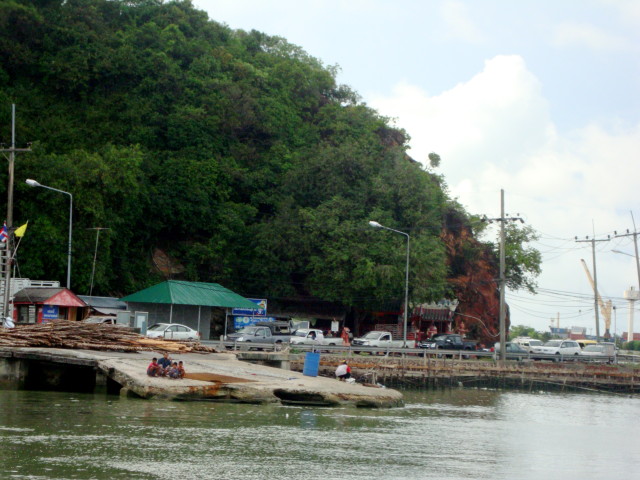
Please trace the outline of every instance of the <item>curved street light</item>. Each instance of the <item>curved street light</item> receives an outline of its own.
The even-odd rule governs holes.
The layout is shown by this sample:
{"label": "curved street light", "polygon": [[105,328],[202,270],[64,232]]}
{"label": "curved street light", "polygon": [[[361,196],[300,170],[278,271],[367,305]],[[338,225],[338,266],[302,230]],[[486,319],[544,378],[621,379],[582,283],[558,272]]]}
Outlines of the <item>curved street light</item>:
{"label": "curved street light", "polygon": [[410,238],[409,234],[401,231],[397,230],[384,226],[379,223],[375,221],[369,221],[369,225],[374,228],[384,229],[403,235],[407,237],[406,269],[405,280],[405,303],[404,308],[403,331],[403,345],[406,349],[407,343],[407,329],[408,307],[408,296],[409,274],[409,266],[410,244]]}
{"label": "curved street light", "polygon": [[72,245],[72,219],[73,197],[71,193],[48,186],[41,184],[37,181],[32,179],[27,179],[26,184],[32,187],[39,187],[58,192],[67,195],[69,195],[70,199],[69,220],[68,247],[67,277],[67,289],[71,290],[71,267]]}

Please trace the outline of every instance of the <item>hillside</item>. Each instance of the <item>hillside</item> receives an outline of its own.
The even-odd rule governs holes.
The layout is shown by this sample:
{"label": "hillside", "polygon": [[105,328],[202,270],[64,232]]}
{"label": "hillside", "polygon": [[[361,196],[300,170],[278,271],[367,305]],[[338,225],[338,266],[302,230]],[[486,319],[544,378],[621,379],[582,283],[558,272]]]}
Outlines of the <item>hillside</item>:
{"label": "hillside", "polygon": [[[411,234],[411,302],[418,303],[460,294],[476,285],[455,281],[464,272],[480,268],[491,281],[482,280],[482,295],[495,300],[495,257],[491,246],[476,241],[469,216],[447,194],[444,179],[407,157],[408,137],[360,100],[350,88],[336,83],[335,70],[284,39],[257,32],[234,31],[193,7],[190,2],[80,0],[56,1],[11,0],[0,3],[0,136],[5,143],[10,139],[10,103],[17,104],[17,144],[33,142],[33,154],[21,155],[16,163],[15,224],[29,220],[29,230],[21,245],[18,259],[21,277],[60,279],[65,277],[68,198],[24,185],[26,177],[74,194],[73,290],[88,294],[97,226],[110,228],[100,236],[93,293],[119,296],[168,278],[218,282],[247,296],[316,298],[358,308],[375,309],[399,304],[404,295],[405,238],[368,227],[369,219]],[[0,195],[6,198],[6,172],[1,172]],[[492,324],[495,314],[483,312],[483,318]],[[467,231],[463,237],[451,232]]]}

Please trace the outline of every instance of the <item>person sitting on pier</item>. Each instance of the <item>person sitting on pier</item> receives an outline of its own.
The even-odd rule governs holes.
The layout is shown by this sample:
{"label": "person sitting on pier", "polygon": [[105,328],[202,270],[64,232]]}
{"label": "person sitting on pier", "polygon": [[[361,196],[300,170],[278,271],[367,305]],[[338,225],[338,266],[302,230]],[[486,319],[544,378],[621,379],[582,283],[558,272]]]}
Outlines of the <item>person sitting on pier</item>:
{"label": "person sitting on pier", "polygon": [[344,381],[351,377],[351,373],[350,375],[351,370],[347,363],[346,359],[345,361],[336,368],[335,374],[337,378],[341,381]]}
{"label": "person sitting on pier", "polygon": [[154,357],[149,365],[147,369],[147,375],[154,377],[157,376],[161,376],[163,371],[162,367],[159,365],[156,357]]}
{"label": "person sitting on pier", "polygon": [[162,357],[158,362],[158,363],[162,369],[162,375],[164,375],[168,374],[172,364],[172,360],[169,356],[168,352],[164,352]]}
{"label": "person sitting on pier", "polygon": [[173,363],[168,370],[167,374],[170,378],[175,379],[180,378],[179,375],[179,369],[178,364],[177,362],[173,362]]}
{"label": "person sitting on pier", "polygon": [[185,373],[186,373],[184,368],[183,361],[179,361],[178,364],[178,378],[182,379],[183,377],[184,379]]}

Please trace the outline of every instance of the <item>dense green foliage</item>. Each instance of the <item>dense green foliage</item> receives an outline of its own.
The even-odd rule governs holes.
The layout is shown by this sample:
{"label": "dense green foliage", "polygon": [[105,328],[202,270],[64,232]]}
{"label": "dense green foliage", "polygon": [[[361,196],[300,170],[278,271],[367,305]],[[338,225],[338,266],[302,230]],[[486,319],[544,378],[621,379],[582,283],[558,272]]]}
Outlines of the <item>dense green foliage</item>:
{"label": "dense green foliage", "polygon": [[[134,0],[3,0],[0,4],[0,138],[6,143],[10,137],[10,103],[17,104],[18,144],[33,141],[33,154],[20,155],[16,163],[15,225],[29,220],[29,229],[19,249],[20,275],[35,278],[64,279],[69,197],[24,185],[26,177],[74,194],[74,234],[72,288],[79,293],[88,293],[94,251],[95,227],[111,228],[100,235],[94,294],[126,294],[163,279],[151,260],[154,249],[161,249],[180,264],[179,275],[187,280],[217,282],[246,295],[279,297],[312,295],[348,305],[373,307],[403,299],[406,237],[368,227],[368,219],[411,234],[411,298],[415,301],[437,300],[446,293],[447,266],[445,249],[439,236],[446,209],[459,208],[447,198],[440,179],[406,157],[406,136],[365,105],[349,88],[336,84],[335,71],[283,39],[256,32],[235,31],[213,21],[186,1]],[[0,189],[8,183],[1,177]]]}
{"label": "dense green foliage", "polygon": [[551,337],[550,332],[544,332],[536,331],[533,327],[529,327],[524,325],[518,325],[514,326],[511,326],[509,330],[509,341],[519,337],[528,337],[544,341],[544,342],[548,341]]}

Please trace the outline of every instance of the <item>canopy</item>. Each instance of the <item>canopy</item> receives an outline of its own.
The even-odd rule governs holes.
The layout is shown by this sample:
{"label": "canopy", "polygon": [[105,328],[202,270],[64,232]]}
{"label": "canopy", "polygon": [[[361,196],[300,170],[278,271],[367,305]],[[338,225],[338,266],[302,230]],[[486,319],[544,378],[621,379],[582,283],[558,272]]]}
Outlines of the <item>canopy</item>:
{"label": "canopy", "polygon": [[259,308],[251,301],[216,283],[191,282],[183,281],[169,280],[122,298],[120,300],[126,302],[151,303],[176,304],[217,307],[253,309]]}

